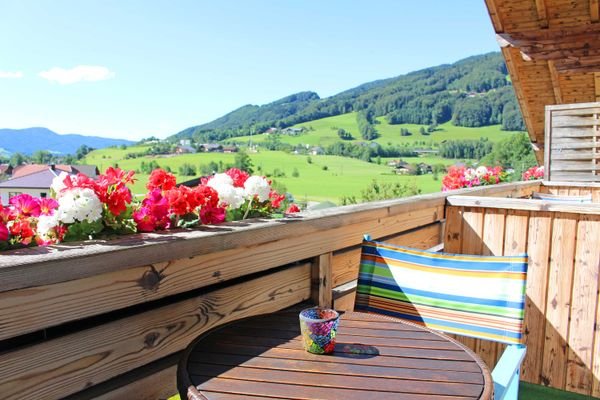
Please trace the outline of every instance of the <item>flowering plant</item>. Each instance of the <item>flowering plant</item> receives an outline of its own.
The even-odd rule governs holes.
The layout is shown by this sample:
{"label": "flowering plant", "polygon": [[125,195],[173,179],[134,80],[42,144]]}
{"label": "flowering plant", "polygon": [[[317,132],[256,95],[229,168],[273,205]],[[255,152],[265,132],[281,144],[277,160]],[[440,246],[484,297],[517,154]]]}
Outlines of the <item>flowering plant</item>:
{"label": "flowering plant", "polygon": [[[175,176],[159,168],[152,172],[146,186],[148,190],[141,202],[135,201],[128,186],[134,182],[133,173],[110,167],[95,180],[81,174],[71,176],[64,172],[54,179],[51,188],[52,198],[37,198],[25,193],[11,198],[7,207],[0,205],[0,248],[55,244],[63,241],[88,239],[108,234],[140,232],[148,232],[180,227],[189,227],[201,224],[219,224],[226,220],[234,220],[257,216],[265,216],[282,210],[287,203],[285,195],[277,194],[271,187],[271,182],[262,177],[250,175],[237,169],[232,169],[207,179],[198,187],[177,186]],[[290,214],[301,210],[293,203],[285,212]]]}
{"label": "flowering plant", "polygon": [[490,167],[481,166],[475,169],[471,168],[453,166],[448,169],[447,175],[442,179],[442,191],[445,191],[469,187],[495,184],[507,181],[509,174],[501,169],[502,167]]}
{"label": "flowering plant", "polygon": [[543,179],[544,175],[544,166],[534,166],[530,168],[523,172],[522,177],[523,180],[534,180]]}

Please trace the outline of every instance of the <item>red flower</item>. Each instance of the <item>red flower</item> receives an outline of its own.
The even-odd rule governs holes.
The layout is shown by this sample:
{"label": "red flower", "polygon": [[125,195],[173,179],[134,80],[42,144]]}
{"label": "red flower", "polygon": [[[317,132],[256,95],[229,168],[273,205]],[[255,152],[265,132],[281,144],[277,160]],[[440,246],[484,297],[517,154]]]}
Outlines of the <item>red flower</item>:
{"label": "red flower", "polygon": [[224,222],[226,216],[225,209],[221,207],[217,207],[205,206],[200,211],[200,219],[203,224],[219,224]]}
{"label": "red flower", "polygon": [[299,207],[296,204],[292,203],[285,212],[287,214],[296,213],[301,211]]}
{"label": "red flower", "polygon": [[225,172],[228,175],[232,178],[235,187],[244,187],[244,184],[246,181],[250,176],[247,172],[240,170],[236,168],[230,168],[229,170]]}
{"label": "red flower", "polygon": [[58,208],[58,203],[55,199],[51,198],[40,198],[39,203],[40,211],[41,215],[52,215],[54,211],[54,210]]}
{"label": "red flower", "polygon": [[9,229],[10,234],[14,237],[17,237],[20,244],[29,245],[32,241],[35,235],[30,223],[29,220],[18,220],[13,223]]}
{"label": "red flower", "polygon": [[4,223],[0,222],[0,241],[7,241],[9,236],[9,232],[7,227]]}
{"label": "red flower", "polygon": [[35,198],[28,194],[24,193],[10,198],[9,202],[21,216],[27,217],[30,216],[38,217],[40,214],[40,208],[39,199]]}
{"label": "red flower", "polygon": [[211,187],[204,185],[199,185],[193,189],[193,194],[196,198],[196,201],[200,206],[217,207],[219,200],[218,194],[216,190]]}
{"label": "red flower", "polygon": [[166,198],[164,198],[158,188],[147,194],[146,198],[142,202],[141,208],[137,210],[133,213],[133,218],[137,225],[138,231],[145,232],[150,232],[159,229],[164,229],[168,228],[170,223],[169,214],[169,205]]}
{"label": "red flower", "polygon": [[272,207],[276,209],[280,207],[282,202],[286,199],[286,198],[285,194],[283,194],[279,195],[276,191],[272,190],[269,195],[269,197],[271,201]]}
{"label": "red flower", "polygon": [[165,191],[175,188],[176,184],[176,179],[174,175],[161,169],[156,169],[152,171],[146,186],[149,190],[159,189]]}
{"label": "red flower", "polygon": [[172,189],[165,192],[165,197],[167,200],[170,208],[173,213],[180,216],[187,214],[189,210],[188,198],[188,194],[186,190],[180,188],[185,188],[191,190],[183,185],[182,187]]}

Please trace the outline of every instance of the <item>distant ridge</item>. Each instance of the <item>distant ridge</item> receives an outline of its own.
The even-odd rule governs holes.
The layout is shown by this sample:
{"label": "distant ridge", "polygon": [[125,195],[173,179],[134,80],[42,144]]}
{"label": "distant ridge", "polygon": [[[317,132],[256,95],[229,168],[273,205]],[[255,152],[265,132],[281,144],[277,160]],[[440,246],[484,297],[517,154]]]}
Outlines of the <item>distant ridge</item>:
{"label": "distant ridge", "polygon": [[83,145],[96,149],[125,144],[130,145],[135,142],[127,140],[106,138],[94,136],[88,136],[77,134],[59,134],[43,127],[34,127],[22,129],[0,129],[0,141],[3,151],[10,153],[20,153],[30,155],[36,151],[43,150],[58,154],[75,154],[76,150]]}
{"label": "distant ridge", "polygon": [[376,117],[383,117],[391,124],[407,123],[425,125],[445,123],[450,120],[456,126],[474,127],[500,124],[504,130],[523,130],[524,126],[518,105],[502,55],[498,51],[462,59],[456,62],[423,69],[400,76],[368,82],[326,98],[320,98],[317,93],[308,91],[294,94],[264,105],[245,105],[213,121],[188,128],[170,137],[171,140],[194,137],[199,142],[217,141],[266,131],[270,127],[283,128],[323,118],[354,112],[358,113],[363,122],[373,124]]}

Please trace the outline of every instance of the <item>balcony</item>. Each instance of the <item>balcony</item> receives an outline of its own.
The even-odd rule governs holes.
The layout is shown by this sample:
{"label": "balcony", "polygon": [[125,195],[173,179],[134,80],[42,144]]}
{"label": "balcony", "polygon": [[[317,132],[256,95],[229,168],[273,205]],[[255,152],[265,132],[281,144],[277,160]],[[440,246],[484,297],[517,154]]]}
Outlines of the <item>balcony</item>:
{"label": "balcony", "polygon": [[[112,241],[62,245],[9,252],[0,257],[0,392],[8,398],[60,398],[75,395],[79,398],[164,398],[175,393],[175,365],[180,351],[197,335],[219,324],[256,314],[271,312],[308,300],[349,310],[353,302],[352,282],[358,274],[359,244],[365,231],[377,239],[428,249],[443,242],[447,251],[477,254],[511,254],[528,252],[531,258],[527,292],[526,341],[529,350],[523,369],[524,380],[593,395],[600,394],[598,372],[600,335],[595,329],[598,310],[598,238],[600,230],[600,204],[563,205],[542,201],[520,199],[531,195],[533,191],[592,193],[596,202],[600,202],[600,184],[568,185],[529,181],[329,209],[280,220],[256,220],[167,234],[145,234]],[[500,353],[499,345],[463,338],[491,366]]]}

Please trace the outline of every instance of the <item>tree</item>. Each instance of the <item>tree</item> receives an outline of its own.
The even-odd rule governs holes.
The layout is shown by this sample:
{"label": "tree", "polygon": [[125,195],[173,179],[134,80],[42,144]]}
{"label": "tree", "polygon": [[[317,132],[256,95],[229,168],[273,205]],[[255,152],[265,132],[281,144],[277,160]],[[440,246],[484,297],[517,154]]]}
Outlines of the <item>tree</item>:
{"label": "tree", "polygon": [[10,159],[10,164],[13,166],[18,166],[22,164],[26,161],[26,157],[21,153],[18,152],[14,153],[13,153]]}
{"label": "tree", "polygon": [[53,158],[52,154],[48,151],[44,150],[38,150],[33,153],[31,157],[32,162],[38,164],[47,164],[51,162]]}
{"label": "tree", "polygon": [[83,158],[90,152],[94,149],[85,145],[81,145],[76,151],[75,155],[78,160],[80,160]]}
{"label": "tree", "polygon": [[183,163],[178,169],[180,175],[185,176],[195,176],[196,174],[196,167],[191,164],[187,163]]}
{"label": "tree", "polygon": [[499,165],[505,168],[513,168],[516,172],[512,175],[516,179],[520,179],[522,172],[531,167],[537,165],[537,162],[534,155],[529,138],[525,133],[511,135],[511,136],[503,140],[496,143],[493,147],[492,152],[482,159],[482,163],[486,165]]}
{"label": "tree", "polygon": [[[253,164],[250,157],[249,156],[245,151],[240,151],[236,153],[234,160],[234,167],[247,172],[250,174],[254,173],[253,172]],[[271,135],[269,136],[273,136],[275,135]]]}

